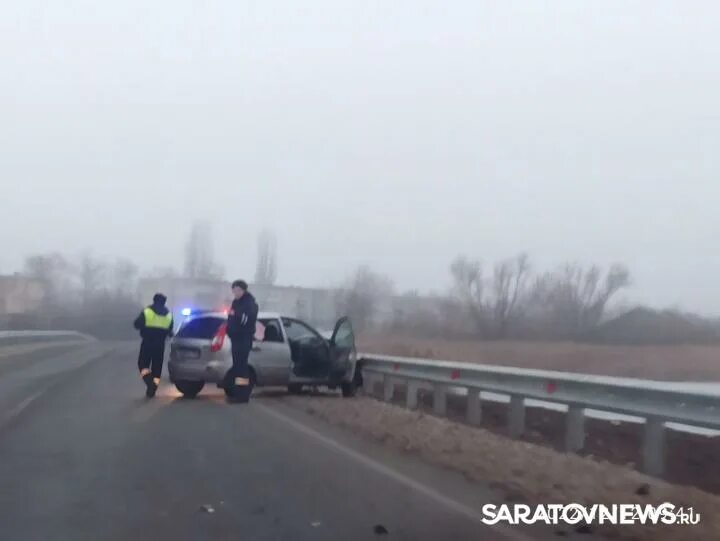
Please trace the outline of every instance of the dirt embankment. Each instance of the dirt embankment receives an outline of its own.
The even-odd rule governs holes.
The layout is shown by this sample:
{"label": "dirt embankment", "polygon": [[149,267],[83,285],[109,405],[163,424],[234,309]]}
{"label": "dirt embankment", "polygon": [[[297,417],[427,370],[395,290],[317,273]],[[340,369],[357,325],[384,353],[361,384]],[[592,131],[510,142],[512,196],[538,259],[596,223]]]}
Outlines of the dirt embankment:
{"label": "dirt embankment", "polygon": [[[456,342],[397,337],[389,338],[365,337],[361,350],[418,357],[439,358],[542,369],[597,373],[620,376],[676,380],[712,380],[702,375],[720,371],[720,347],[683,346],[673,347],[621,347],[566,343],[484,342]],[[697,487],[720,495],[720,437],[709,437],[668,430],[667,437],[665,479],[673,483]],[[642,424],[590,419],[586,421],[586,443],[581,455],[599,458],[621,466],[637,467],[641,460]],[[561,451],[564,445],[565,413],[528,407],[524,440]],[[507,434],[507,405],[484,401],[482,427],[500,435]],[[463,423],[466,409],[466,397],[449,396],[448,401],[448,416]],[[420,394],[420,407],[427,412],[432,411],[432,396]],[[396,390],[395,403],[404,405],[404,388],[400,385]]]}
{"label": "dirt embankment", "polygon": [[611,346],[561,342],[482,341],[430,339],[399,335],[365,335],[358,340],[359,351],[371,353],[452,360],[477,363],[596,374],[603,375],[649,379],[683,381],[720,381],[720,346]]}
{"label": "dirt embankment", "polygon": [[627,526],[595,526],[595,532],[609,537],[631,541],[708,541],[720,539],[720,497],[697,489],[679,486],[645,476],[629,468],[561,452],[528,442],[511,440],[483,429],[466,426],[447,419],[436,418],[423,412],[413,412],[366,397],[349,400],[328,396],[303,396],[284,398],[295,406],[332,424],[345,427],[362,436],[391,446],[403,452],[419,455],[424,460],[462,473],[470,480],[487,483],[500,494],[504,494],[504,500],[496,503],[563,503],[606,504],[633,503],[658,505],[668,502],[684,507],[691,507],[702,516],[698,526],[639,525]]}

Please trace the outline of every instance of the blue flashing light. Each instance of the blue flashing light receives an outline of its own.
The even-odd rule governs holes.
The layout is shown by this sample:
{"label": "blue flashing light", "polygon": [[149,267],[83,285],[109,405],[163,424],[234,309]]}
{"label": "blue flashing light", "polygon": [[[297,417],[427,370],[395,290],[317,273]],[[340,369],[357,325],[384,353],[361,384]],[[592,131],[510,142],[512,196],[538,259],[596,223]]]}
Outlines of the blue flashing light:
{"label": "blue flashing light", "polygon": [[191,315],[192,311],[191,308],[184,308],[181,310],[181,314],[186,317]]}

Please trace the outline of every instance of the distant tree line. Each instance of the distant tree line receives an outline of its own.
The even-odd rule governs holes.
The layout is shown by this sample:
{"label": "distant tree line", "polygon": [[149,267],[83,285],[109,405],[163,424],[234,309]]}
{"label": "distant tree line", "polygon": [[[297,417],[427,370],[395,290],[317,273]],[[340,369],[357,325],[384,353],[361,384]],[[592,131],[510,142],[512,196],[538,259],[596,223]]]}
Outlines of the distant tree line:
{"label": "distant tree line", "polygon": [[452,285],[447,291],[423,296],[414,291],[396,294],[390,280],[366,267],[359,268],[340,288],[337,295],[337,312],[351,316],[359,332],[397,333],[427,337],[461,338],[491,340],[513,339],[526,340],[569,340],[610,344],[642,345],[647,344],[720,344],[720,321],[669,309],[658,310],[640,306],[626,307],[618,300],[619,294],[631,285],[631,274],[624,265],[615,264],[606,269],[593,265],[569,263],[548,271],[535,272],[527,255],[521,254],[488,266],[488,271],[479,261],[463,256],[457,257],[448,268]]}
{"label": "distant tree line", "polygon": [[615,302],[619,293],[631,285],[631,272],[623,265],[617,263],[604,270],[596,265],[566,264],[549,271],[535,272],[528,256],[521,254],[485,267],[477,260],[460,255],[449,266],[452,287],[446,292],[423,296],[414,291],[398,295],[394,291],[392,281],[366,267],[360,267],[340,288],[337,295],[337,312],[351,316],[358,331],[398,332],[429,337],[473,338],[487,340],[518,339],[553,340],[569,340],[625,344],[710,343],[720,342],[720,323],[672,310],[657,310],[641,307],[622,310]]}
{"label": "distant tree line", "polygon": [[454,288],[451,297],[458,302],[460,311],[469,315],[476,334],[481,338],[496,339],[534,335],[545,338],[576,339],[586,336],[602,322],[610,302],[617,293],[630,285],[630,273],[623,265],[615,264],[605,271],[596,265],[567,264],[555,270],[533,274],[528,257],[524,254],[496,263],[492,268],[492,272],[486,277],[479,261],[458,257],[451,266]]}
{"label": "distant tree line", "polygon": [[[358,332],[384,331],[418,334],[427,337],[436,336],[490,340],[514,339],[573,340],[634,344],[651,343],[714,343],[720,341],[720,323],[671,310],[658,311],[643,307],[621,310],[617,306],[617,295],[631,284],[631,274],[625,266],[616,264],[604,269],[598,266],[569,263],[548,271],[535,271],[528,255],[521,254],[486,266],[476,259],[459,256],[448,267],[451,284],[447,291],[423,296],[414,291],[397,294],[393,281],[367,266],[358,267],[335,291],[336,314],[350,316]],[[63,328],[80,330],[104,337],[126,337],[134,333],[129,323],[139,308],[137,296],[140,268],[128,258],[102,259],[88,252],[73,258],[54,252],[29,256],[25,261],[22,274],[39,282],[45,291],[41,312],[22,317],[15,324],[24,328]],[[223,279],[222,268],[214,261],[211,230],[207,224],[199,223],[192,226],[185,248],[184,276],[201,279]],[[274,234],[265,228],[258,237],[258,254],[255,279],[257,283],[273,284],[277,276],[277,247]],[[145,277],[174,278],[182,275],[171,267],[159,267],[145,273]]]}
{"label": "distant tree line", "polygon": [[60,253],[32,255],[25,260],[22,274],[40,283],[44,291],[42,307],[37,313],[16,316],[13,325],[25,328],[45,328],[78,330],[106,338],[124,338],[133,334],[130,322],[138,310],[136,296],[139,267],[127,258],[105,260],[88,253],[73,259]]}
{"label": "distant tree line", "polygon": [[[131,323],[140,307],[138,300],[138,283],[141,273],[137,264],[127,258],[105,259],[96,256],[89,252],[73,257],[57,252],[32,255],[26,258],[21,274],[40,283],[44,292],[42,308],[38,313],[15,315],[12,325],[18,328],[47,328],[79,330],[103,337],[126,337],[135,335]],[[191,225],[184,247],[184,259],[182,273],[171,266],[158,267],[144,273],[143,277],[171,279],[181,277],[197,279],[224,280],[224,271],[215,258],[213,232],[211,223],[199,220]],[[263,229],[258,236],[256,283],[273,284],[277,276],[277,244],[274,233],[268,229]]]}
{"label": "distant tree line", "polygon": [[76,259],[71,258],[59,253],[51,253],[30,256],[25,260],[24,269],[22,274],[37,281],[43,286],[45,293],[45,305],[49,310],[85,308],[99,302],[118,301],[134,298],[139,272],[138,266],[129,259],[121,258],[111,261],[102,259],[87,253]]}

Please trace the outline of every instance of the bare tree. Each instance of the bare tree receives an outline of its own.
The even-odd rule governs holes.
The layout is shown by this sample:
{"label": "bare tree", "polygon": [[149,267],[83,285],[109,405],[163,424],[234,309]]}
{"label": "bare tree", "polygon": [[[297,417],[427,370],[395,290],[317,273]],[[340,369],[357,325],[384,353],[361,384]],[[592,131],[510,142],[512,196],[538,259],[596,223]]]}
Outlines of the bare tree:
{"label": "bare tree", "polygon": [[265,285],[271,285],[275,283],[277,276],[277,242],[274,233],[268,229],[263,229],[258,236],[258,251],[255,275],[255,283]]}
{"label": "bare tree", "polygon": [[158,266],[160,267],[155,267],[142,275],[146,278],[175,279],[179,276],[178,271],[174,268],[170,266]]}
{"label": "bare tree", "polygon": [[454,284],[454,292],[464,305],[473,320],[476,329],[481,335],[485,333],[487,325],[483,301],[484,288],[482,268],[480,262],[476,260],[471,260],[463,256],[459,256],[452,263],[450,268]]}
{"label": "bare tree", "polygon": [[350,317],[356,330],[363,331],[369,328],[378,312],[383,299],[387,299],[393,294],[393,285],[390,279],[374,272],[368,266],[360,266],[347,281],[343,288],[338,292],[337,303],[337,309],[339,313]]}
{"label": "bare tree", "polygon": [[512,320],[519,316],[521,303],[530,269],[529,259],[525,253],[514,258],[500,262],[495,265],[492,286],[492,317],[495,337],[500,338],[505,338],[508,332],[508,328]]}
{"label": "bare tree", "polygon": [[478,260],[470,260],[463,256],[457,257],[451,265],[455,294],[463,303],[474,323],[477,333],[482,337],[503,338],[507,335],[510,323],[519,313],[521,297],[524,293],[530,267],[528,258],[524,253],[516,257],[499,262],[495,265],[492,279],[488,281],[490,288],[486,287],[481,265]]}
{"label": "bare tree", "polygon": [[65,291],[69,280],[69,274],[71,269],[71,265],[64,256],[58,253],[51,253],[31,256],[26,259],[24,265],[24,274],[30,278],[34,279],[41,283],[43,287],[46,301],[50,306],[54,305],[60,301],[61,292]]}
{"label": "bare tree", "polygon": [[594,265],[586,268],[576,264],[569,264],[558,271],[546,274],[538,278],[533,288],[532,295],[533,301],[547,311],[557,332],[564,336],[581,337],[601,322],[609,301],[616,293],[630,284],[630,274],[626,267],[617,264],[612,266],[604,276],[600,268]]}
{"label": "bare tree", "polygon": [[212,234],[212,226],[207,222],[195,222],[192,227],[185,248],[185,275],[190,278],[201,279],[219,279],[222,275],[222,270],[214,261],[214,252]]}
{"label": "bare tree", "polygon": [[121,258],[115,261],[112,271],[112,276],[115,296],[119,297],[130,298],[134,296],[137,285],[137,279],[139,271],[138,267],[132,260]]}
{"label": "bare tree", "polygon": [[81,259],[79,269],[79,274],[81,293],[83,301],[86,304],[92,300],[101,290],[105,290],[106,286],[105,282],[107,269],[105,263],[92,256],[91,254],[85,254]]}

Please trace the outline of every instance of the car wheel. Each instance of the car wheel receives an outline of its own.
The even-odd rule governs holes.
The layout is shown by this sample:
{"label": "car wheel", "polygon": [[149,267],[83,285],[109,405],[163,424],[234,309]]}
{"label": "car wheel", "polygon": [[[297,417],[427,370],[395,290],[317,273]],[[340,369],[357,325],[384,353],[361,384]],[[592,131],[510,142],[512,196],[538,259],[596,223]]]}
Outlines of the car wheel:
{"label": "car wheel", "polygon": [[289,384],[287,388],[288,392],[291,394],[301,394],[303,386],[300,384]]}
{"label": "car wheel", "polygon": [[179,392],[182,393],[185,398],[195,398],[204,386],[204,381],[197,381],[179,380],[175,381],[175,385]]}
{"label": "car wheel", "polygon": [[343,382],[341,385],[341,390],[343,398],[350,398],[355,396],[357,390],[357,386],[354,380],[353,382]]}
{"label": "car wheel", "polygon": [[346,398],[350,398],[355,396],[357,392],[358,388],[362,386],[362,380],[361,369],[359,365],[357,365],[353,377],[352,381],[348,382],[341,382],[341,388],[342,396]]}

